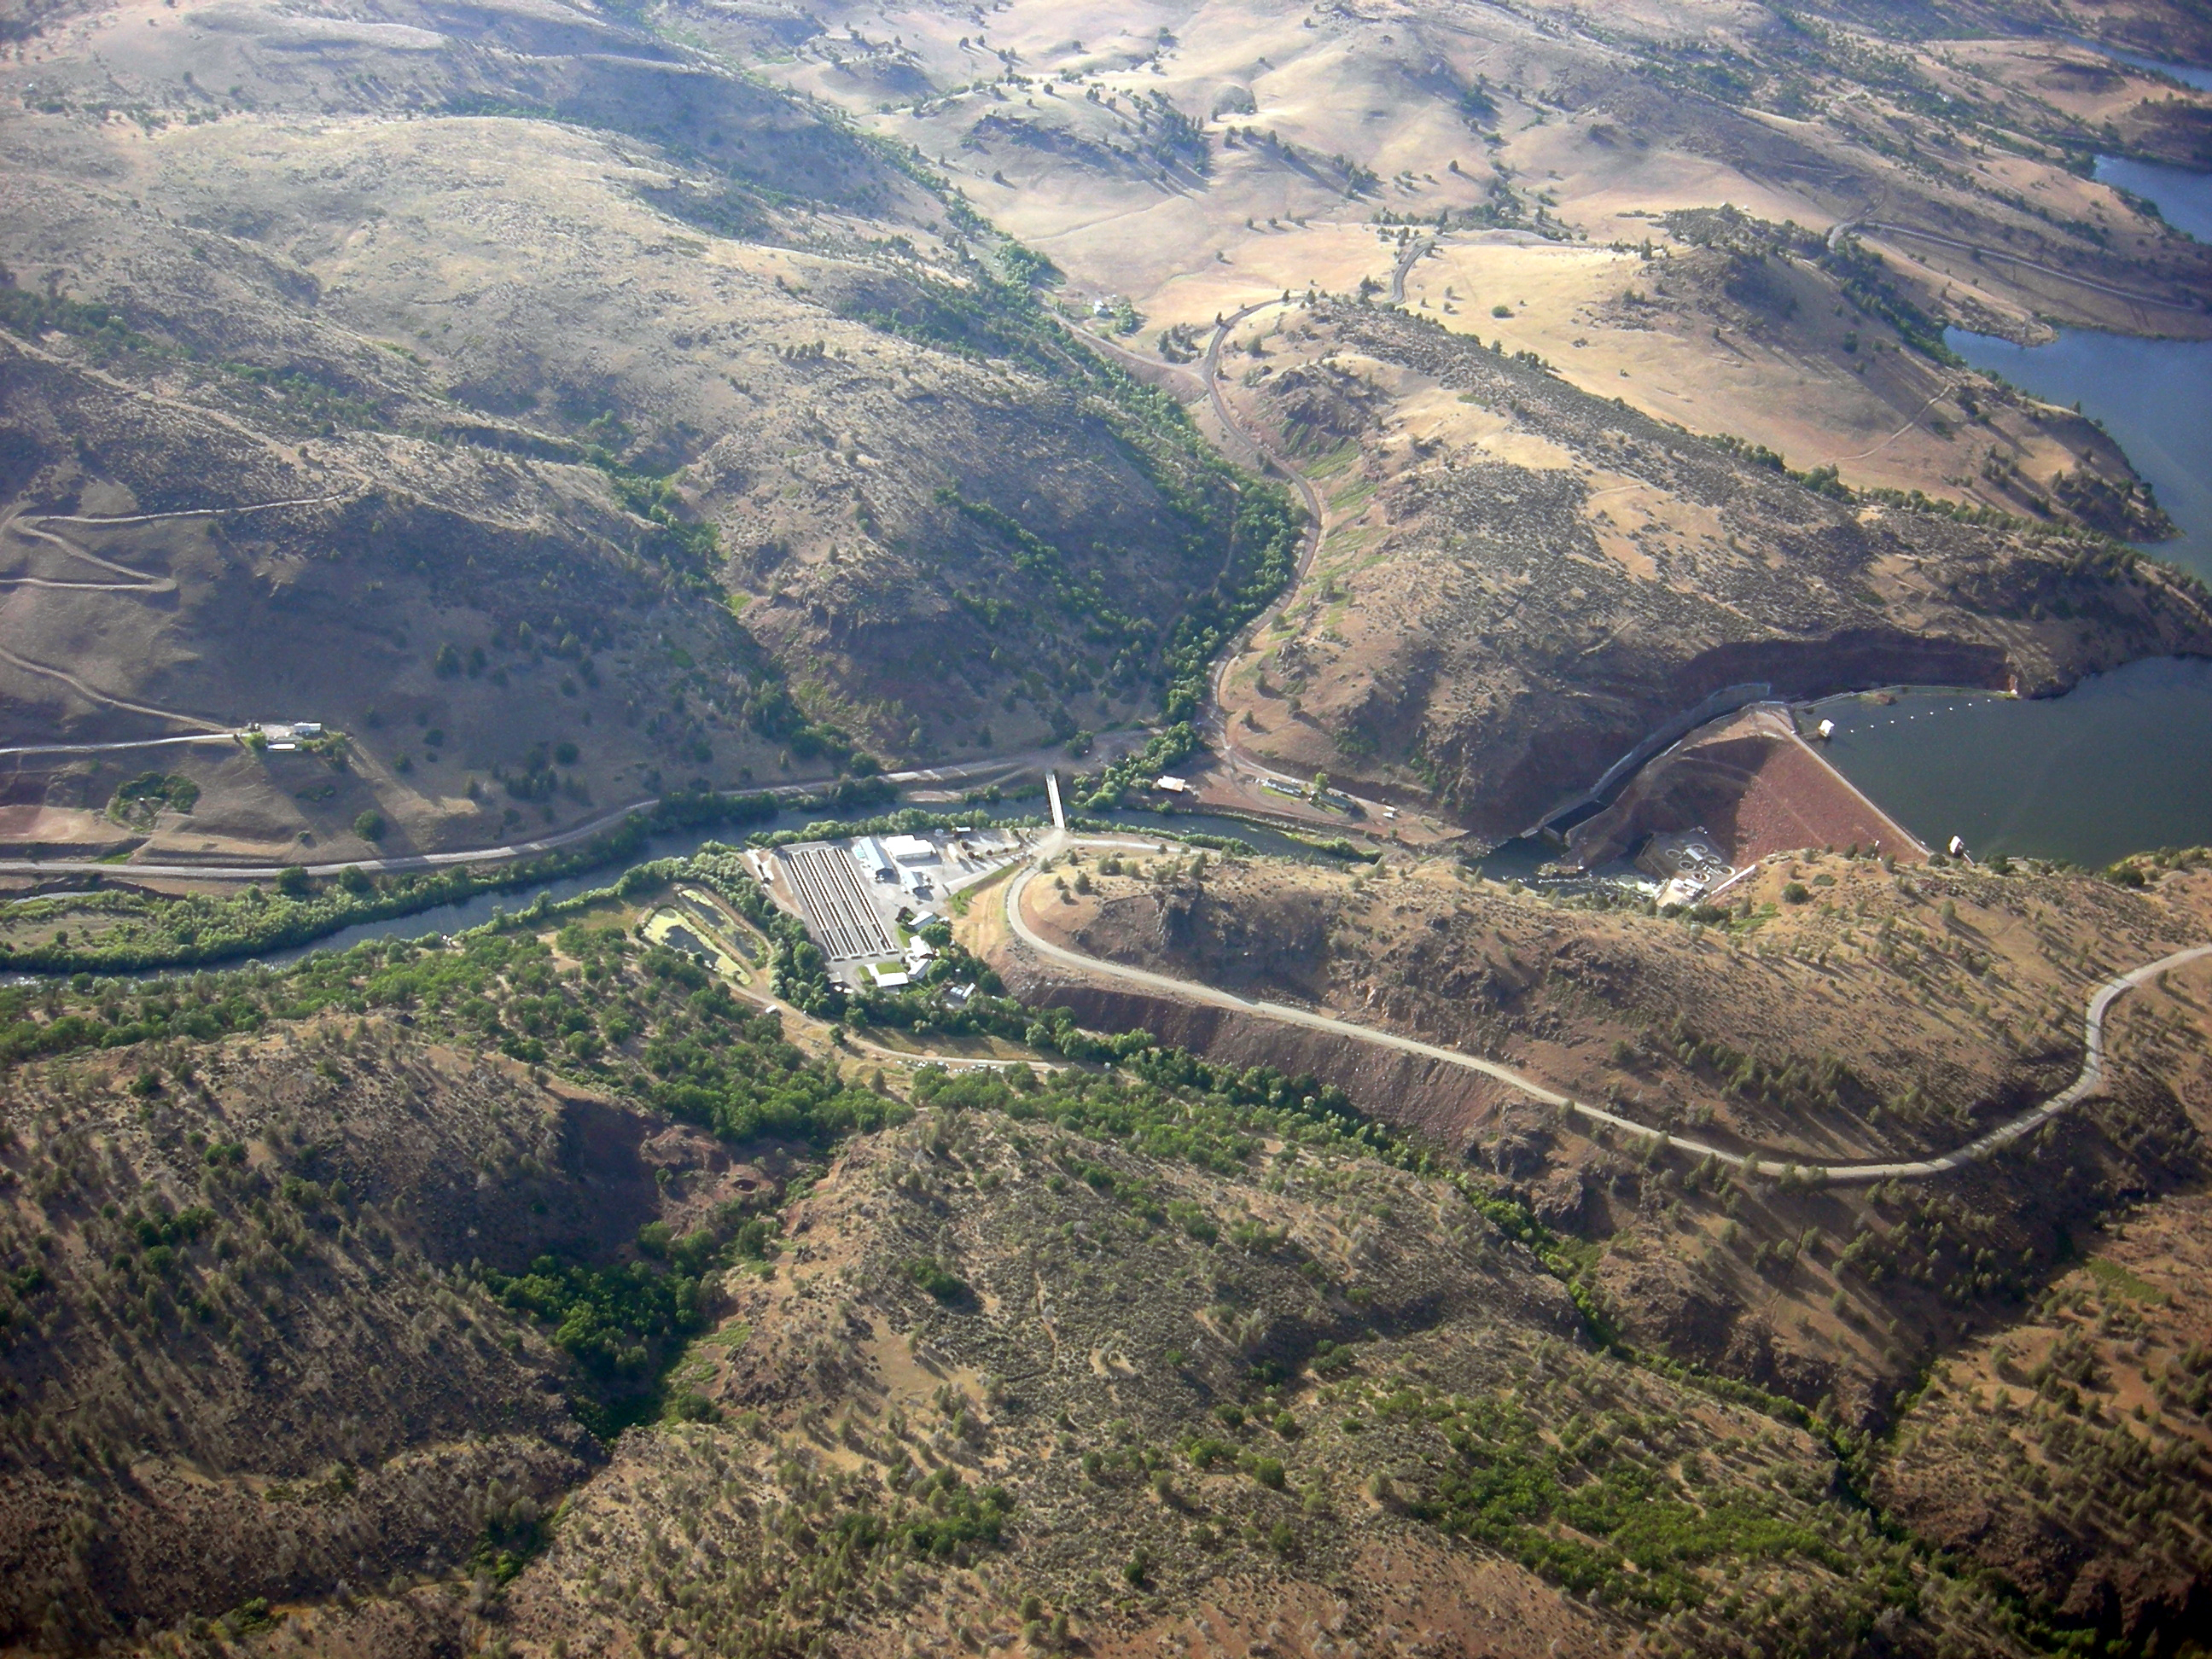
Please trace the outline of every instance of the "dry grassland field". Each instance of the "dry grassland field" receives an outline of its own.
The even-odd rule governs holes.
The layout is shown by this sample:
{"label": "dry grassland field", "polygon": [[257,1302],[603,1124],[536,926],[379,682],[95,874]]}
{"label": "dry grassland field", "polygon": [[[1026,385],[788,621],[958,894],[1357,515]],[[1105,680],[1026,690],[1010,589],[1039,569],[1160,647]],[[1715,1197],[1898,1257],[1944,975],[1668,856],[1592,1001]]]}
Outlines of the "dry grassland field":
{"label": "dry grassland field", "polygon": [[[2212,341],[2212,15],[2197,0],[1636,0],[1592,8],[1534,0],[0,0],[0,1654],[170,1659],[2181,1659],[2212,1650],[2212,853],[2178,845],[2212,655],[2193,392]],[[2011,856],[1942,838],[1858,760],[1933,687],[2008,713],[2106,708],[2091,738],[2033,754]],[[2156,366],[2074,399],[1976,368],[2015,349]],[[2108,760],[2145,779],[2094,801],[2102,853],[2061,842]]]}

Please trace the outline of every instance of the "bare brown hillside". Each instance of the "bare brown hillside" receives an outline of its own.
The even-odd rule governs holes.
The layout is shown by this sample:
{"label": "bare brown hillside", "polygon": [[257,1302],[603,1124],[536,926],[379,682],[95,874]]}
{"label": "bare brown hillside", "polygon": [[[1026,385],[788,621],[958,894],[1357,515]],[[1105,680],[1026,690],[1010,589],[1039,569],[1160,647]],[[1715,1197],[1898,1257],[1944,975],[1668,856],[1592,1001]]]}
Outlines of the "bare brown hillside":
{"label": "bare brown hillside", "polygon": [[[2122,1000],[2106,1029],[2112,1088],[2015,1152],[1940,1181],[1841,1188],[1691,1167],[1537,1109],[1481,1079],[1297,1029],[1028,967],[1008,957],[1029,991],[1111,1027],[1139,1023],[1226,1063],[1309,1066],[1371,1109],[1495,1171],[1542,1217],[1589,1242],[1586,1284],[1632,1339],[1890,1426],[1871,1452],[1875,1498],[1901,1522],[1991,1569],[2060,1619],[2132,1643],[2196,1626],[2212,1576],[2203,1528],[2205,1339],[2195,1285],[2204,1134],[2212,1109],[2201,962]],[[1034,919],[1085,950],[1361,1018],[1504,1059],[1586,1099],[1705,1138],[1814,1162],[1954,1146],[2069,1078],[2078,1060],[2078,1000],[2097,978],[2205,933],[2200,860],[2141,862],[2152,884],[2141,896],[2097,881],[1899,868],[1813,854],[1770,860],[1738,908],[1705,921],[1605,915],[1454,878],[1432,862],[1353,880],[1274,866],[1144,860],[1109,874],[1091,859],[1065,896],[1041,884]]]}
{"label": "bare brown hillside", "polygon": [[2202,649],[2212,633],[2203,590],[2177,574],[2081,541],[1820,493],[1753,454],[1719,447],[1577,390],[1553,374],[1431,323],[1376,307],[1328,304],[1291,312],[1252,337],[1239,374],[1247,394],[1320,465],[1332,531],[1297,596],[1224,677],[1224,708],[1237,745],[1278,766],[1436,800],[1482,836],[1510,837],[1574,797],[1648,734],[1729,688],[1765,684],[1778,698],[1898,682],[1984,685],[2039,694],[2139,655]]}
{"label": "bare brown hillside", "polygon": [[[302,829],[327,845],[371,802],[409,846],[478,844],[702,780],[725,786],[823,775],[863,753],[968,758],[1158,709],[1167,640],[1219,581],[1248,580],[1266,538],[1231,544],[1228,478],[1181,418],[1068,340],[1033,304],[1030,271],[910,154],[873,145],[704,53],[626,21],[576,8],[175,8],[137,3],[46,18],[1,65],[0,561],[9,658],[0,661],[0,736],[9,743],[134,738],[252,720],[314,719],[348,732],[360,760],[343,814],[276,776],[240,794],[193,750],[165,757],[210,785],[205,837],[222,853],[281,854]],[[51,803],[26,775],[9,804],[80,808],[65,780]]]}
{"label": "bare brown hillside", "polygon": [[[1642,1634],[1689,1651],[1757,1652],[1688,1559],[1709,1550],[1737,1607],[1818,1645],[1821,1622],[1887,1629],[1902,1651],[1928,1651],[1948,1633],[2001,1652],[2013,1643],[2003,1610],[1967,1592],[1916,1616],[1888,1607],[1919,1565],[1872,1540],[1825,1498],[1819,1444],[1800,1430],[1588,1349],[1564,1292],[1463,1200],[1429,1182],[1331,1151],[1267,1142],[1250,1174],[1151,1157],[1027,1115],[1001,1085],[1010,1110],[980,1109],[991,1093],[949,1091],[910,1126],[856,1143],[789,1217],[791,1249],[685,1365],[725,1419],[634,1435],[567,1504],[553,1546],[483,1613],[477,1635],[526,1652],[625,1653],[635,1644],[757,1647],[806,1641],[838,1653],[896,1653],[917,1644],[1134,1654],[1198,1640],[1236,1655],[1328,1654],[1346,1642],[1516,1655],[1611,1653]],[[1548,1488],[1569,1466],[1542,1449],[1554,1431],[1572,1449],[1575,1526],[1605,1530],[1626,1516],[1605,1504],[1664,1501],[1674,1529],[1638,1546],[1648,1568],[1589,1579],[1599,1595],[1565,1594],[1558,1579],[1610,1565],[1580,1538],[1474,1518],[1494,1481]],[[302,1616],[302,1638],[334,1654],[417,1652],[454,1609],[422,1595]],[[1750,1500],[1781,1524],[1754,1559],[1739,1554],[1735,1505]]]}
{"label": "bare brown hillside", "polygon": [[[1839,1495],[1838,1453],[1796,1407],[1606,1343],[1621,1241],[1602,1256],[1522,1197],[1526,1165],[1466,1166],[1442,1143],[1388,1145],[1321,1079],[1158,1052],[1122,1066],[886,1073],[842,1028],[758,1009],[759,987],[637,939],[638,893],[444,942],[380,942],[273,973],[5,990],[9,1189],[2,1540],[14,1553],[9,1636],[42,1651],[626,1654],[641,1650],[896,1653],[921,1642],[1131,1655],[1194,1639],[1239,1656],[1335,1654],[1345,1644],[1511,1653],[1849,1651],[1874,1635],[1895,1654],[2030,1651],[2023,1613]],[[1685,1206],[1741,1212],[1760,1234],[1787,1202],[1684,1185]]]}
{"label": "bare brown hillside", "polygon": [[[1011,1],[979,20],[962,12],[886,20],[858,3],[821,7],[804,18],[681,5],[686,22],[763,60],[767,72],[934,156],[986,213],[1058,261],[1097,329],[1178,362],[1218,315],[1286,291],[1387,291],[1416,312],[1553,358],[1578,386],[1692,427],[1769,445],[1801,466],[1838,461],[1849,482],[1973,495],[1979,465],[1926,410],[1930,363],[1894,346],[1885,313],[2036,336],[2051,321],[2192,337],[2205,331],[2206,252],[2092,175],[2094,152],[2202,166],[2212,126],[2212,95],[2097,51],[2096,40],[2182,64],[2207,62],[2203,9],[2181,0],[2065,9],[2032,0],[1923,6],[1820,4],[1790,9],[1482,7],[1447,0],[1313,14],[1230,0],[1179,0],[1139,22],[1106,9]],[[1701,258],[1677,216],[1727,209],[1825,235],[1853,223],[1890,290],[1882,302],[1771,264]],[[2057,446],[2000,449],[2047,478]]]}

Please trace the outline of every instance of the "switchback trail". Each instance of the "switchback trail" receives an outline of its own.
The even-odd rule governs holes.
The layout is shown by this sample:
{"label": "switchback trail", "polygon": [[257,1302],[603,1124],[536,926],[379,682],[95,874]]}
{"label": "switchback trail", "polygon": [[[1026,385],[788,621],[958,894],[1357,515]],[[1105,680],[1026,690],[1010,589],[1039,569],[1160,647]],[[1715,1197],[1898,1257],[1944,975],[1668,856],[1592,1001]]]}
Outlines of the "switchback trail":
{"label": "switchback trail", "polygon": [[139,704],[97,690],[64,670],[27,659],[0,647],[0,659],[28,672],[63,682],[89,701],[120,710],[196,727],[210,735],[229,735],[231,728],[212,720],[181,712]]}
{"label": "switchback trail", "polygon": [[[1959,1149],[1927,1159],[1851,1164],[1819,1164],[1771,1153],[1737,1153],[1646,1125],[1555,1091],[1514,1068],[1459,1051],[1286,1005],[1247,999],[1201,982],[1182,980],[1080,953],[1045,939],[1028,923],[1021,910],[1022,895],[1038,868],[1035,862],[1008,884],[1005,901],[1009,927],[1025,945],[1054,964],[1127,982],[1182,1001],[1220,1007],[1419,1056],[1482,1074],[1519,1091],[1532,1098],[1695,1158],[1710,1158],[1753,1175],[1778,1176],[1792,1165],[1809,1176],[1835,1184],[1927,1178],[1964,1168],[2016,1141],[2096,1092],[2105,1079],[2104,1019],[2120,995],[2169,969],[2212,953],[2212,944],[2191,947],[2106,981],[2088,1000],[2085,1019],[2085,1060],[2070,1086]],[[1038,846],[1040,859],[1079,838],[1048,837]]]}
{"label": "switchback trail", "polygon": [[[64,525],[84,528],[139,526],[185,519],[207,519],[348,499],[357,490],[228,507],[111,516],[73,514],[22,514],[14,508],[0,517],[0,535],[11,532],[51,544],[66,556],[129,580],[118,581],[72,581],[33,575],[0,576],[0,586],[64,591],[171,594],[179,591],[173,577],[151,574],[105,557],[45,526]],[[203,717],[139,703],[94,688],[67,671],[0,649],[0,659],[21,670],[62,682],[95,704],[191,727],[210,737],[230,735],[231,727]],[[63,752],[73,747],[88,750],[131,745],[118,744],[17,746],[0,753]]]}
{"label": "switchback trail", "polygon": [[0,584],[62,590],[167,593],[178,591],[174,578],[152,575],[103,557],[64,537],[33,526],[52,521],[9,516],[0,529],[52,544],[68,556],[131,580],[118,582],[71,581],[31,575],[0,576]]}

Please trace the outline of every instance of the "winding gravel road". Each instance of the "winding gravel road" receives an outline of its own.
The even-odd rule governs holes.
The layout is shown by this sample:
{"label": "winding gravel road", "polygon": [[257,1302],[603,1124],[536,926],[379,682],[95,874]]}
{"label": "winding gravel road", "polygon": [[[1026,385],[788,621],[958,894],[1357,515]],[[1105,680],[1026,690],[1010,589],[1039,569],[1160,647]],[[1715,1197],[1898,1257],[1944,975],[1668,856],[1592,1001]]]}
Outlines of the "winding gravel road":
{"label": "winding gravel road", "polygon": [[29,755],[61,754],[90,754],[163,747],[179,744],[213,743],[234,743],[245,735],[244,731],[215,730],[169,737],[96,743],[30,744],[0,747],[0,757]]}
{"label": "winding gravel road", "polygon": [[[1328,1033],[1469,1070],[1501,1082],[1543,1103],[1567,1109],[1591,1121],[1607,1125],[1695,1158],[1708,1157],[1753,1175],[1778,1175],[1790,1164],[1833,1185],[1933,1177],[1982,1160],[2096,1093],[2106,1078],[2103,1022],[2109,1008],[2122,994],[2169,969],[2212,953],[2212,944],[2191,947],[2113,978],[2101,985],[2087,1004],[2085,1024],[2085,1060],[2070,1086],[1972,1142],[1930,1159],[1825,1165],[1769,1153],[1729,1152],[1680,1134],[1659,1130],[1553,1091],[1512,1067],[1474,1055],[1286,1005],[1243,998],[1224,989],[1081,954],[1044,939],[1030,925],[1021,910],[1022,896],[1038,869],[1034,863],[1009,883],[1005,899],[1008,925],[1024,944],[1049,963],[1164,994],[1177,1000],[1218,1007]],[[1040,859],[1073,844],[1120,845],[1070,837],[1048,837],[1037,846]]]}
{"label": "winding gravel road", "polygon": [[194,727],[210,736],[228,736],[231,729],[219,722],[180,711],[145,705],[109,694],[88,684],[65,670],[24,658],[1,647],[0,660],[28,672],[64,683],[89,702],[123,711]]}
{"label": "winding gravel road", "polygon": [[1291,779],[1237,746],[1223,696],[1225,679],[1245,647],[1297,596],[1326,538],[1323,501],[1310,479],[1259,433],[1241,424],[1221,390],[1220,356],[1229,334],[1243,319],[1284,301],[1275,298],[1250,303],[1224,317],[1215,328],[1202,362],[1205,384],[1215,414],[1225,434],[1248,449],[1260,470],[1279,472],[1297,491],[1308,516],[1307,528],[1294,573],[1281,593],[1219,652],[1208,682],[1208,706],[1200,713],[1197,725],[1214,736],[1226,761],[1255,776],[1302,787],[1303,781]]}
{"label": "winding gravel road", "polygon": [[[29,587],[45,590],[169,594],[178,591],[173,577],[154,575],[104,557],[43,526],[67,525],[88,529],[137,526],[189,519],[212,519],[350,498],[359,488],[337,493],[236,506],[108,516],[71,514],[24,515],[14,509],[0,518],[0,536],[15,534],[52,544],[66,556],[130,580],[119,581],[72,581],[33,575],[0,575],[0,586]],[[27,672],[65,684],[89,702],[190,727],[206,738],[228,737],[232,729],[222,723],[188,713],[139,703],[91,686],[69,671],[0,648],[0,660]],[[3,754],[58,752],[148,745],[119,744],[92,745],[27,745],[0,750]]]}

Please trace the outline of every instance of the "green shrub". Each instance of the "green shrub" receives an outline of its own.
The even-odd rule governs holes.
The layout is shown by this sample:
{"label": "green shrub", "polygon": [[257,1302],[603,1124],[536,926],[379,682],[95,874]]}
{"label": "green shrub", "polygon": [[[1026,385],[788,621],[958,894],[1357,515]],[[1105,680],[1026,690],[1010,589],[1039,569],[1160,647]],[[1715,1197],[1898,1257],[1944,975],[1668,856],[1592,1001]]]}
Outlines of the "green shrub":
{"label": "green shrub", "polygon": [[1001,1536],[1004,1521],[1012,1511],[1013,1500],[1005,1489],[995,1485],[970,1489],[953,1468],[946,1468],[915,1489],[915,1495],[928,1505],[925,1516],[908,1522],[901,1528],[908,1547],[915,1553],[947,1560],[965,1547],[995,1545]]}
{"label": "green shrub", "polygon": [[164,807],[188,815],[193,809],[200,793],[198,786],[185,775],[148,771],[119,785],[110,801],[110,814],[119,821],[150,825],[155,815]]}
{"label": "green shrub", "polygon": [[1350,1345],[1339,1345],[1328,1339],[1322,1339],[1308,1367],[1315,1376],[1323,1377],[1332,1376],[1348,1369],[1355,1363],[1356,1356]]}
{"label": "green shrub", "polygon": [[934,1259],[921,1258],[908,1263],[906,1271],[908,1277],[938,1301],[949,1304],[961,1300],[969,1291],[967,1284]]}
{"label": "green shrub", "polygon": [[554,1328],[553,1342],[574,1358],[587,1373],[603,1382],[639,1382],[649,1379],[653,1357],[676,1339],[704,1328],[698,1279],[681,1273],[659,1271],[642,1262],[605,1269],[564,1264],[552,1255],[543,1255],[525,1273],[511,1276],[487,1270],[483,1279],[492,1296],[512,1310],[530,1314]]}
{"label": "green shrub", "polygon": [[1238,1457],[1237,1449],[1230,1443],[1214,1437],[1193,1437],[1183,1448],[1185,1455],[1195,1469],[1205,1473],[1218,1464],[1234,1464]]}
{"label": "green shrub", "polygon": [[720,1421],[721,1414],[719,1407],[706,1397],[694,1391],[685,1391],[677,1395],[669,1403],[665,1415],[674,1420],[695,1423],[712,1423]]}

